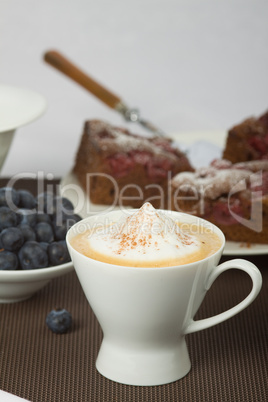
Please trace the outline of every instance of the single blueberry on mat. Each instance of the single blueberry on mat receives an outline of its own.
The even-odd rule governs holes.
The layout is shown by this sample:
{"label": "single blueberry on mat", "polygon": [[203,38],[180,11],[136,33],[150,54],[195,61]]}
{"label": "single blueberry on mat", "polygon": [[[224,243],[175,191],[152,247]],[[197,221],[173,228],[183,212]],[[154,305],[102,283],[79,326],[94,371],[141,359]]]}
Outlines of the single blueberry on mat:
{"label": "single blueberry on mat", "polygon": [[70,329],[72,322],[72,317],[70,313],[65,309],[59,308],[55,309],[54,309],[49,313],[48,314],[46,318],[46,324],[51,331],[57,334],[61,334],[65,333]]}

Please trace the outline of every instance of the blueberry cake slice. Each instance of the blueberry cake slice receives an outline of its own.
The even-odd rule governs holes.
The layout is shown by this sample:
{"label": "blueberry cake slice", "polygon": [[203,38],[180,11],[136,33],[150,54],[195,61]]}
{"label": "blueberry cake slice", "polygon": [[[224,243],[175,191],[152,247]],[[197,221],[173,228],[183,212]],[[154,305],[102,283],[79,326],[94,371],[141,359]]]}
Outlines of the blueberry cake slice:
{"label": "blueberry cake slice", "polygon": [[259,160],[232,164],[229,160],[214,160],[209,167],[197,169],[195,172],[186,172],[178,174],[171,180],[172,194],[172,209],[177,211],[186,212],[206,219],[218,226],[223,232],[227,240],[234,241],[252,243],[268,243],[268,160]]}
{"label": "blueberry cake slice", "polygon": [[223,154],[223,158],[229,160],[234,163],[253,160],[268,159],[268,111],[258,118],[252,117],[245,120],[241,123],[235,126],[228,131],[225,148]]}
{"label": "blueberry cake slice", "polygon": [[80,184],[89,196],[92,203],[110,205],[125,205],[139,208],[144,202],[149,201],[157,208],[164,208],[167,200],[167,187],[169,179],[181,171],[194,171],[186,155],[173,145],[172,140],[167,138],[152,137],[148,138],[131,133],[126,129],[115,127],[105,122],[97,120],[86,121],[77,154],[73,170]]}

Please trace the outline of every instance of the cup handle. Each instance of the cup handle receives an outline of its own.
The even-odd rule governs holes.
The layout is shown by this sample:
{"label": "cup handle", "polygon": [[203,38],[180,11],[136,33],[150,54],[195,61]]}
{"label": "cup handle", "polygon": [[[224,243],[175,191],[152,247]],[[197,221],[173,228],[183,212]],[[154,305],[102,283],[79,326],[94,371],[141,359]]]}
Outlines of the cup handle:
{"label": "cup handle", "polygon": [[206,287],[205,287],[207,291],[210,288],[212,284],[220,274],[229,269],[239,269],[244,271],[251,277],[252,281],[252,287],[251,291],[245,299],[233,307],[221,313],[214,316],[208,318],[195,321],[191,319],[186,326],[183,332],[184,335],[208,328],[228,319],[235,315],[241,311],[245,308],[255,299],[259,292],[261,288],[262,284],[262,277],[260,272],[256,266],[250,262],[246,260],[240,259],[236,259],[229,261],[227,261],[214,268],[211,273],[208,277]]}

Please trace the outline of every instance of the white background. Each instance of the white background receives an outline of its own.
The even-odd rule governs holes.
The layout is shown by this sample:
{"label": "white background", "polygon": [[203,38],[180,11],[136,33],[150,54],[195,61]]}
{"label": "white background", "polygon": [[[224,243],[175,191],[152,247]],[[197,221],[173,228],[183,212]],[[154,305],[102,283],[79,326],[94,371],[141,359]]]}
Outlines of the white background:
{"label": "white background", "polygon": [[[29,88],[40,93],[47,99],[48,109],[40,119],[18,130],[2,172],[2,176],[25,172],[43,171],[58,176],[64,176],[71,170],[85,119],[100,118],[116,124],[124,125],[122,117],[42,61],[42,56],[47,49],[58,49],[83,69],[123,98],[130,106],[139,108],[144,116],[169,133],[181,133],[182,139],[188,131],[225,130],[246,117],[263,113],[268,107],[268,4],[267,0],[121,0],[0,0],[0,83]],[[132,131],[139,132],[139,127],[134,125]]]}

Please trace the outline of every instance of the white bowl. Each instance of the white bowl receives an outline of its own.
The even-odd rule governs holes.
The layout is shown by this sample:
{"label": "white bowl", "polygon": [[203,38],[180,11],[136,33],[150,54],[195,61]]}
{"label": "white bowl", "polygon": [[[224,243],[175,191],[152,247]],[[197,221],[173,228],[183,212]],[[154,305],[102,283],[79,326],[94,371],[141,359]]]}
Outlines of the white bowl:
{"label": "white bowl", "polygon": [[69,262],[64,264],[52,267],[43,268],[30,270],[0,270],[0,303],[10,303],[17,302],[28,299],[45,286],[54,278],[59,277],[73,270],[73,262]]}
{"label": "white bowl", "polygon": [[10,148],[16,129],[31,122],[41,116],[44,112],[46,108],[46,101],[42,96],[32,91],[27,89],[9,86],[0,84],[0,172]]}

